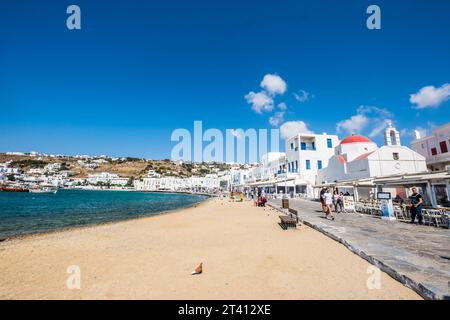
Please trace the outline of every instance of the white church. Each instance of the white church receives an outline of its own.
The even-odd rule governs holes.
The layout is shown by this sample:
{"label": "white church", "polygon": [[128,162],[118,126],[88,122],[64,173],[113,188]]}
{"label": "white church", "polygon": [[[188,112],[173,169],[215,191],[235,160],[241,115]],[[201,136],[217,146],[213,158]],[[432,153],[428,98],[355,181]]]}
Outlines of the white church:
{"label": "white church", "polygon": [[316,184],[320,185],[342,181],[348,181],[368,178],[372,178],[403,174],[427,172],[426,160],[425,157],[405,146],[401,145],[399,132],[389,123],[385,133],[385,145],[380,147],[368,138],[364,136],[355,134],[347,137],[342,140],[339,145],[335,147],[335,154],[329,161],[328,166],[318,171]]}

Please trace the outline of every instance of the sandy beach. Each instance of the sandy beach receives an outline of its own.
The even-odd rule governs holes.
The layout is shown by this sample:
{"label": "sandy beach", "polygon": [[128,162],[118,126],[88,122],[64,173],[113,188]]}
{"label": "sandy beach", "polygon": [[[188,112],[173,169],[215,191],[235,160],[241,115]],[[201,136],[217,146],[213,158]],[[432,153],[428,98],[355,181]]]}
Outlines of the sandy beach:
{"label": "sandy beach", "polygon": [[[295,230],[283,231],[278,224],[280,214],[271,208],[254,208],[250,202],[231,202],[227,199],[211,199],[194,207],[156,216],[13,239],[0,243],[0,299],[7,299],[421,299],[417,294],[383,273],[381,277],[381,288],[369,290],[367,286],[369,263],[349,251],[345,247],[310,228],[302,226]],[[74,265],[80,267],[81,289],[68,289],[66,282],[69,276],[67,268]],[[203,262],[204,273],[193,277],[191,272],[199,262]]]}

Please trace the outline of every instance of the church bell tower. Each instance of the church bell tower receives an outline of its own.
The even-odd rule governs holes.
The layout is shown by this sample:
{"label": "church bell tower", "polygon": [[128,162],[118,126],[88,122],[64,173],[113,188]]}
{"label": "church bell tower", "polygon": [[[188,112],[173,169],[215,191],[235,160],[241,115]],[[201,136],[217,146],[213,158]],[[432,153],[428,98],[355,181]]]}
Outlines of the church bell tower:
{"label": "church bell tower", "polygon": [[392,122],[390,121],[389,120],[388,125],[385,131],[385,145],[390,146],[394,145],[396,146],[400,146],[401,144],[400,139],[400,135],[398,131],[395,127],[392,126]]}

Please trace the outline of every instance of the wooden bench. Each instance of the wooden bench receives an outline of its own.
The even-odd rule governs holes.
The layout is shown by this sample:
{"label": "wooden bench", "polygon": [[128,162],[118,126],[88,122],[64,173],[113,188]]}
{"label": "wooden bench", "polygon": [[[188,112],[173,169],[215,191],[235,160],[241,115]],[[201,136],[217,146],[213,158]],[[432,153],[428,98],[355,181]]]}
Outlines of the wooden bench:
{"label": "wooden bench", "polygon": [[280,224],[282,228],[286,230],[286,229],[291,228],[296,228],[299,221],[298,220],[298,212],[295,210],[290,208],[288,209],[289,213],[288,215],[280,216],[279,215],[281,222]]}

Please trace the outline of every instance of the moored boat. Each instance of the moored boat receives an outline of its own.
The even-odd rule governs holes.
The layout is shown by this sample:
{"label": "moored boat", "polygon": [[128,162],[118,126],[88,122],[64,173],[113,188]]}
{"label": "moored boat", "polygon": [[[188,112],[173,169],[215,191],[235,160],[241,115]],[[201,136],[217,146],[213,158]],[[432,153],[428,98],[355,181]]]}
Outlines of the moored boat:
{"label": "moored boat", "polygon": [[43,193],[51,193],[56,194],[58,190],[56,188],[48,187],[44,187],[40,188],[35,188],[29,189],[29,192],[34,193],[42,194]]}
{"label": "moored boat", "polygon": [[29,189],[21,187],[0,187],[0,191],[7,192],[29,192]]}

